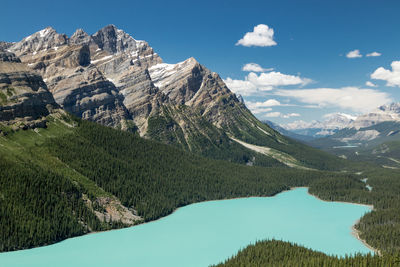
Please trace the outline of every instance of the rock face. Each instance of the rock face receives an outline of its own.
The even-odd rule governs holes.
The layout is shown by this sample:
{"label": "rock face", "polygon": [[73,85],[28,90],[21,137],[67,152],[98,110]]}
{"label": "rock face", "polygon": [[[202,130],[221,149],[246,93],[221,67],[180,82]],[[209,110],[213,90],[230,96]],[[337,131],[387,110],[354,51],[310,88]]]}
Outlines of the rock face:
{"label": "rock face", "polygon": [[358,129],[378,124],[383,122],[390,121],[400,122],[400,103],[393,103],[391,104],[382,106],[373,111],[369,113],[358,116],[356,120],[351,124],[350,123],[349,128],[354,128]]}
{"label": "rock face", "polygon": [[246,136],[246,142],[257,142],[263,136],[271,139],[282,138],[270,128],[256,119],[245,106],[242,99],[238,99],[227,87],[219,76],[198,63],[193,57],[175,65],[163,63],[161,59],[145,41],[136,40],[128,34],[112,25],[108,25],[91,36],[79,28],[71,37],[56,32],[53,28],[49,27],[31,35],[16,43],[2,45],[14,53],[34,71],[43,77],[56,102],[66,110],[80,117],[109,126],[125,129],[137,129],[140,135],[169,143],[177,144],[189,150],[200,149],[205,142],[212,146],[218,146],[224,142],[232,143],[227,134],[239,139]]}
{"label": "rock face", "polygon": [[58,108],[51,93],[48,91],[47,87],[42,78],[19,60],[14,54],[7,52],[0,52],[0,123],[24,128],[45,126],[45,116],[49,115],[54,109]]}

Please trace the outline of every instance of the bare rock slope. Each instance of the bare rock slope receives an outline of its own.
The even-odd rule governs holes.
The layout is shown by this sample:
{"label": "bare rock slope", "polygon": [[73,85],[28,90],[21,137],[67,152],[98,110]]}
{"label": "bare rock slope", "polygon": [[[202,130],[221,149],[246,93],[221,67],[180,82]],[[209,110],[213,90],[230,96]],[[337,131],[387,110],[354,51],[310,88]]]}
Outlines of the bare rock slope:
{"label": "bare rock slope", "polygon": [[7,52],[0,52],[0,123],[15,128],[26,128],[44,126],[46,121],[45,117],[50,114],[53,110],[59,108],[41,77],[20,61],[13,53]]}

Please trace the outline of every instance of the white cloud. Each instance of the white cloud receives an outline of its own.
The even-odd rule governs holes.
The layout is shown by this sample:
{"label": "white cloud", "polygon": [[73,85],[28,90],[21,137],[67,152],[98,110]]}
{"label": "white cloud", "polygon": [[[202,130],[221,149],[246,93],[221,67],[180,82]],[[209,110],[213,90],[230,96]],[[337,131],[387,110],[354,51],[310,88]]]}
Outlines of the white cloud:
{"label": "white cloud", "polygon": [[374,71],[371,75],[371,78],[374,79],[379,80],[383,80],[387,82],[387,86],[399,86],[400,88],[400,61],[393,61],[391,64],[392,70],[389,70],[382,67],[380,67]]}
{"label": "white cloud", "polygon": [[234,80],[228,77],[227,79],[223,80],[229,89],[233,92],[237,94],[239,94],[243,96],[248,96],[257,93],[257,88],[254,84],[249,81],[245,80]]}
{"label": "white cloud", "polygon": [[381,53],[377,52],[371,52],[373,53],[369,53],[365,56],[370,57],[378,57],[382,55]]}
{"label": "white cloud", "polygon": [[361,52],[357,49],[352,51],[351,51],[346,54],[346,57],[349,58],[360,58],[363,56],[359,53]]}
{"label": "white cloud", "polygon": [[274,30],[267,25],[263,24],[258,24],[260,25],[255,26],[253,32],[247,32],[242,39],[239,40],[236,44],[236,45],[240,45],[248,47],[253,46],[261,46],[259,47],[274,46],[278,44],[273,40],[274,36]]}
{"label": "white cloud", "polygon": [[259,107],[261,108],[255,108],[251,109],[249,108],[252,113],[255,114],[259,114],[268,112],[272,111],[272,108],[263,108]]}
{"label": "white cloud", "polygon": [[364,84],[367,86],[371,87],[375,87],[378,85],[376,85],[370,81],[368,81]]}
{"label": "white cloud", "polygon": [[259,64],[253,63],[247,63],[242,67],[242,71],[255,72],[264,72],[271,71],[274,69],[272,68],[262,68]]}
{"label": "white cloud", "polygon": [[265,114],[264,117],[281,117],[282,113],[278,112],[272,112]]}
{"label": "white cloud", "polygon": [[301,115],[297,113],[282,114],[281,112],[269,112],[271,113],[267,113],[262,117],[276,117],[274,118],[278,117],[287,119],[293,117],[298,117]]}
{"label": "white cloud", "polygon": [[283,114],[279,112],[272,112],[271,113],[272,109],[271,107],[280,106],[288,106],[288,104],[283,104],[278,101],[279,100],[273,99],[269,99],[263,102],[258,102],[246,101],[246,105],[253,114],[265,114],[261,116],[264,117],[277,117],[286,118],[297,117],[301,115],[297,113],[293,113]]}
{"label": "white cloud", "polygon": [[303,78],[298,76],[292,75],[283,74],[279,72],[275,72],[261,73],[258,76],[255,72],[250,72],[245,78],[245,80],[234,80],[229,77],[224,80],[229,89],[235,93],[240,94],[246,96],[264,91],[270,91],[280,86],[299,85],[303,86],[313,81],[311,79]]}
{"label": "white cloud", "polygon": [[287,114],[284,114],[283,117],[284,118],[299,117],[300,117],[300,114],[298,113],[291,113]]}
{"label": "white cloud", "polygon": [[298,76],[283,74],[282,73],[273,71],[273,72],[257,74],[253,72],[249,73],[246,79],[255,85],[255,86],[261,90],[265,90],[266,91],[271,90],[275,87],[279,86],[298,85],[306,85],[312,81],[309,79],[302,78]]}
{"label": "white cloud", "polygon": [[251,107],[265,107],[280,106],[282,105],[278,100],[274,99],[269,99],[263,102],[256,102],[246,101],[246,105],[250,108]]}
{"label": "white cloud", "polygon": [[271,111],[273,106],[280,106],[281,104],[280,102],[274,99],[269,99],[263,102],[259,102],[245,101],[246,105],[252,113],[257,114],[269,112]]}
{"label": "white cloud", "polygon": [[392,102],[392,100],[387,93],[372,89],[362,89],[355,87],[346,87],[337,89],[333,88],[300,89],[298,90],[279,90],[274,94],[281,96],[295,98],[297,101],[308,104],[315,104],[322,108],[329,107],[337,107],[350,110],[357,112],[367,112],[376,107]]}

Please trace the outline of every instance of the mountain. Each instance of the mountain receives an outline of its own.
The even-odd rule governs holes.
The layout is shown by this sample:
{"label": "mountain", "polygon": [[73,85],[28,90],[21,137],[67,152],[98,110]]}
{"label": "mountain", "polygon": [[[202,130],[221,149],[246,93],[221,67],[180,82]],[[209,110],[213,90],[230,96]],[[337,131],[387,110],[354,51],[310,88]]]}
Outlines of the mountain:
{"label": "mountain", "polygon": [[[336,168],[338,164],[335,159],[286,138],[266,125],[257,120],[246,107],[241,99],[231,92],[216,72],[211,71],[192,58],[176,64],[165,64],[156,52],[144,41],[138,40],[111,24],[90,35],[79,29],[70,37],[57,33],[53,28],[48,27],[27,37],[16,43],[2,43],[2,49],[13,53],[34,72],[40,75],[59,106],[78,117],[116,128],[136,132],[141,136],[169,144],[209,157],[253,165],[274,166],[284,165],[305,168]],[[324,163],[321,158],[327,157]]]}
{"label": "mountain", "polygon": [[[308,186],[326,200],[355,201],[374,205],[375,211],[361,220],[359,227],[373,245],[385,251],[398,250],[398,215],[398,177],[386,169],[383,180],[380,172],[366,174],[373,189],[373,195],[353,171],[360,171],[356,165],[348,165],[343,160],[285,137],[254,117],[239,98],[229,90],[217,74],[207,69],[192,58],[177,64],[165,64],[144,41],[138,41],[111,25],[90,36],[80,29],[71,37],[58,33],[49,27],[16,43],[0,43],[0,169],[0,251],[9,251],[47,245],[72,237],[88,233],[129,226],[166,216],[179,207],[200,201],[253,196],[271,196],[293,187]],[[362,170],[375,171],[372,167],[361,164]],[[384,234],[380,235],[382,227],[386,228]]]}
{"label": "mountain", "polygon": [[319,122],[321,121],[313,121],[309,122],[301,121],[297,121],[283,125],[281,127],[291,132],[302,135],[310,136],[316,138],[321,137],[328,136],[333,134],[339,130],[345,128],[356,119],[356,117],[343,113],[334,113],[332,114],[325,115],[325,121]]}
{"label": "mountain", "polygon": [[275,130],[282,134],[283,135],[302,142],[306,142],[310,141],[314,139],[312,136],[306,135],[297,134],[294,132],[292,132],[271,121],[265,120],[266,121],[262,121],[265,123]]}
{"label": "mountain", "polygon": [[20,61],[13,53],[0,51],[0,122],[2,122],[3,127],[8,126],[16,129],[21,128],[25,129],[30,128],[34,128],[45,124],[46,116],[59,108],[41,77]]}
{"label": "mountain", "polygon": [[371,146],[380,144],[389,141],[393,141],[399,139],[400,111],[400,103],[393,103],[389,105],[384,105],[369,113],[358,116],[355,120],[351,122],[344,128],[332,135],[328,137],[312,142],[315,146],[322,148],[328,148],[330,143],[343,146],[350,144],[356,144],[360,146]]}
{"label": "mountain", "polygon": [[389,105],[382,106],[371,112],[359,116],[345,128],[341,129],[333,135],[318,139],[313,140],[307,143],[315,147],[349,159],[361,161],[371,161],[385,167],[390,167],[399,168],[400,150],[396,142],[400,142],[400,103],[393,103]]}
{"label": "mountain", "polygon": [[393,104],[385,105],[381,106],[375,110],[369,113],[358,116],[355,121],[351,123],[346,127],[349,128],[353,128],[358,129],[367,127],[388,121],[400,122],[400,103],[391,103]]}

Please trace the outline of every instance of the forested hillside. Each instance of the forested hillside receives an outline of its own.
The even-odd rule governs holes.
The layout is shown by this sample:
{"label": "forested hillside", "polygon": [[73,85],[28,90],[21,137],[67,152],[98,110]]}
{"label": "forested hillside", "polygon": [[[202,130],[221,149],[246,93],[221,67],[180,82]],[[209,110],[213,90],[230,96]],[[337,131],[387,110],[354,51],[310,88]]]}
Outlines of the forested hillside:
{"label": "forested hillside", "polygon": [[[2,171],[0,177],[0,234],[1,251],[6,251],[31,247],[53,243],[69,237],[83,234],[92,231],[128,226],[122,222],[101,220],[94,212],[104,209],[97,205],[89,205],[104,197],[113,198],[121,202],[121,205],[136,213],[145,221],[153,220],[171,213],[177,207],[204,200],[251,196],[270,196],[294,186],[309,186],[311,193],[323,199],[357,202],[374,205],[374,211],[364,216],[356,227],[360,232],[360,237],[385,254],[397,253],[400,248],[400,175],[397,171],[357,164],[351,166],[354,172],[361,167],[366,171],[360,175],[342,172],[338,173],[312,170],[302,170],[284,167],[263,167],[249,166],[204,158],[171,146],[144,139],[134,134],[109,128],[90,122],[65,116],[61,118],[54,116],[48,116],[48,128],[42,129],[13,131],[3,127],[0,139],[0,152]],[[373,189],[369,192],[361,178],[368,178],[368,183]]]}
{"label": "forested hillside", "polygon": [[89,203],[100,203],[99,198],[114,198],[122,203],[122,207],[134,211],[146,221],[155,219],[168,214],[178,207],[199,201],[249,196],[270,196],[294,186],[305,186],[322,177],[353,177],[348,175],[284,168],[271,168],[248,166],[209,159],[194,155],[174,147],[141,138],[134,134],[109,128],[90,122],[65,116],[48,116],[48,127],[16,131],[3,127],[0,139],[0,153],[2,168],[0,176],[0,193],[1,211],[0,222],[1,250],[6,251],[53,243],[72,236],[83,234],[87,232],[125,226],[122,222],[99,220],[94,211],[103,211],[104,207]]}
{"label": "forested hillside", "polygon": [[388,266],[399,266],[400,262],[399,255],[386,255],[382,257],[377,255],[357,255],[349,257],[341,258],[333,256],[329,256],[323,253],[314,251],[288,242],[278,241],[273,240],[271,241],[261,241],[242,250],[235,256],[227,260],[223,263],[214,266],[217,267],[245,267],[249,266],[272,267],[296,267],[301,266],[314,267],[318,267],[322,266],[327,267],[338,267],[369,266],[373,267]]}

